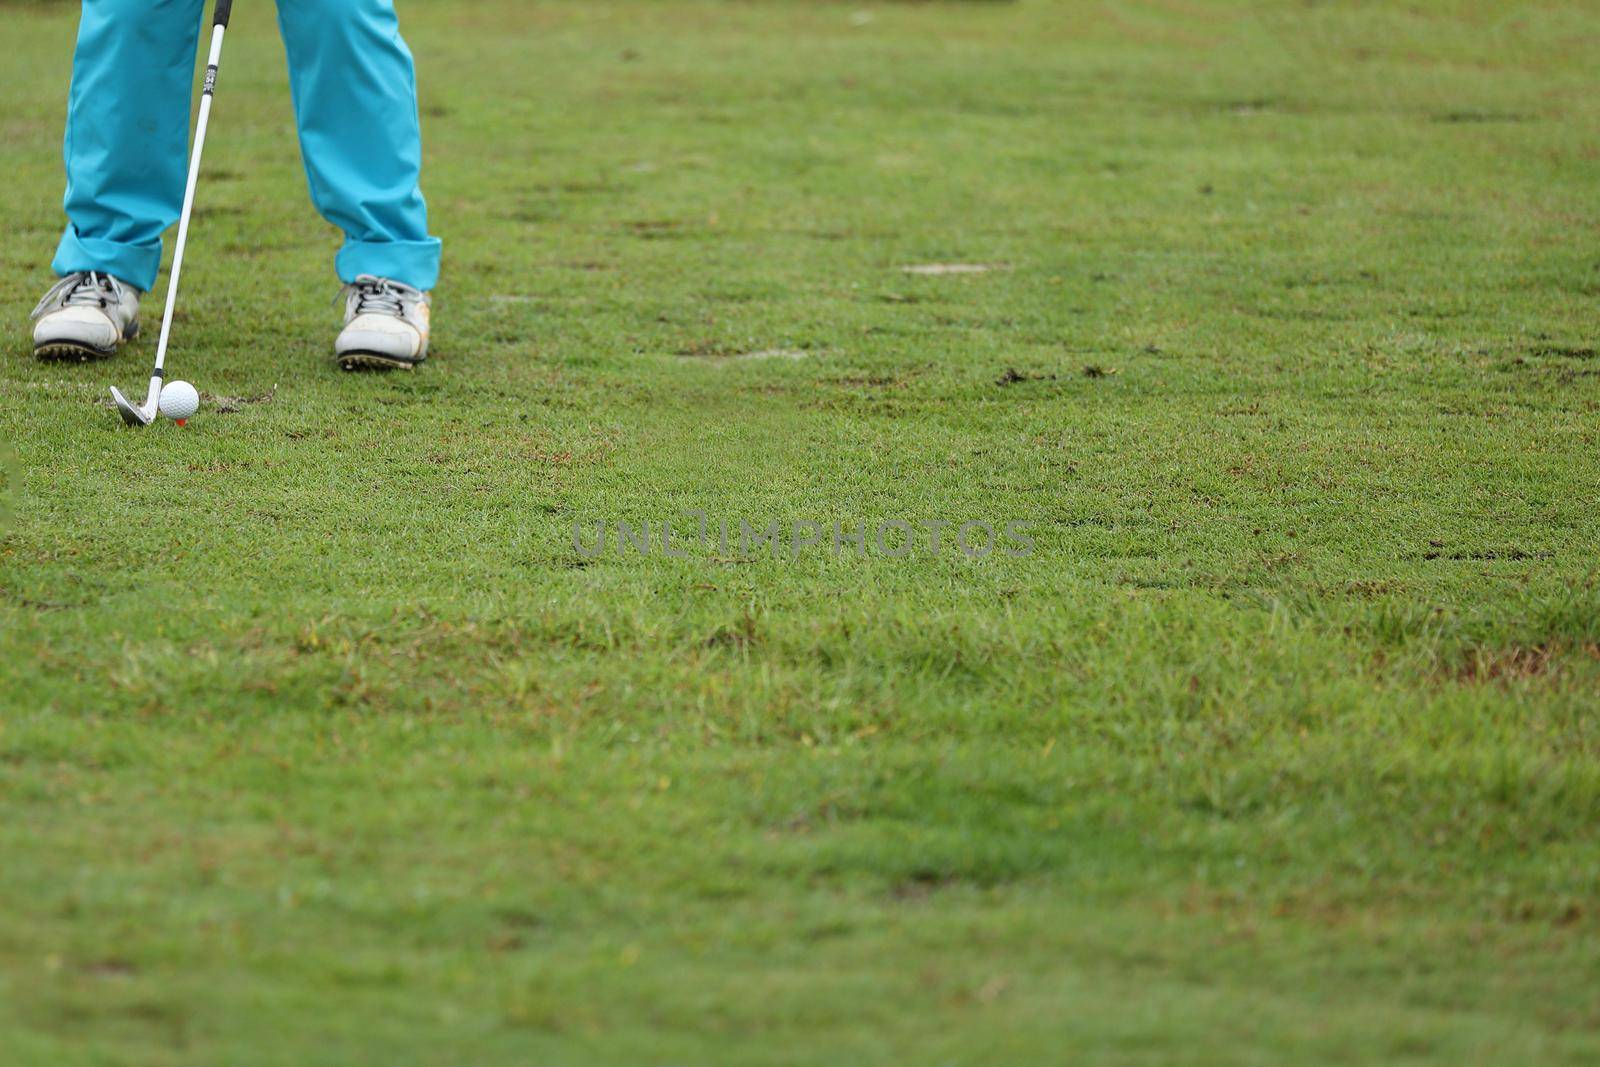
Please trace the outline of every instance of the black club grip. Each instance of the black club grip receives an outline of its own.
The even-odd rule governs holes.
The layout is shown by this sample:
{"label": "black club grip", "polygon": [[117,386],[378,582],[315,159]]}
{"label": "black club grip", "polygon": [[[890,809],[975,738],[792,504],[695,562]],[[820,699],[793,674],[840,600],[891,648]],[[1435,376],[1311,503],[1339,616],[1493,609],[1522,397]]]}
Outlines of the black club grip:
{"label": "black club grip", "polygon": [[227,27],[231,13],[232,0],[216,0],[215,10],[214,25],[218,26]]}

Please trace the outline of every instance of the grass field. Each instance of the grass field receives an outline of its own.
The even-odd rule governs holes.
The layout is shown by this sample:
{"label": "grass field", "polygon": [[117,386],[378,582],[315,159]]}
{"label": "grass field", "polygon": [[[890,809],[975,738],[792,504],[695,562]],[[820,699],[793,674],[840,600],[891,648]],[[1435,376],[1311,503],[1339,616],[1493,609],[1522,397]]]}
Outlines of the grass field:
{"label": "grass field", "polygon": [[[401,8],[422,75],[430,203],[446,252],[433,361],[414,375],[342,375],[331,362],[334,234],[308,207],[270,4],[240,3],[230,35],[171,366],[209,394],[192,425],[127,432],[102,401],[107,384],[143,388],[150,339],[103,366],[38,365],[23,329],[61,227],[59,141],[76,5],[0,2],[0,193],[4,506],[0,574],[0,1061],[15,1065],[1595,1063],[1600,1056],[1600,114],[1600,16],[1589,3],[1160,0],[1057,3],[407,2]],[[1032,552],[968,557],[948,540],[962,522],[1027,522]],[[593,548],[596,526],[670,521],[685,555]],[[869,531],[898,520],[920,531],[911,555],[878,552]],[[780,551],[738,543],[739,523],[781,525]],[[692,541],[697,510],[735,531],[730,546]],[[832,524],[870,534],[834,552]]]}

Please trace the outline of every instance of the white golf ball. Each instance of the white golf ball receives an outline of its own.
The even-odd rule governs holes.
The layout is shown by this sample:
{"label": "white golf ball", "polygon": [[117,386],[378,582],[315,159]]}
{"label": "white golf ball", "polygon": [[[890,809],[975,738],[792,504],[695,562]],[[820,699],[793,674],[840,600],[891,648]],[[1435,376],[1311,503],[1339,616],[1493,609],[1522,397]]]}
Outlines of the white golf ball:
{"label": "white golf ball", "polygon": [[185,381],[175,380],[165,384],[159,395],[158,408],[161,414],[175,420],[183,420],[192,416],[198,411],[200,403],[199,394],[193,385]]}

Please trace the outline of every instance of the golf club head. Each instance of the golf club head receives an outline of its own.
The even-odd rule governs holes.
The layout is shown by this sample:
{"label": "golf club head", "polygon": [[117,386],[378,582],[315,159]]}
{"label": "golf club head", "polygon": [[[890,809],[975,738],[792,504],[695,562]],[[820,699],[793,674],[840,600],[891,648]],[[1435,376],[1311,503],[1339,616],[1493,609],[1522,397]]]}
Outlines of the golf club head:
{"label": "golf club head", "polygon": [[128,426],[148,426],[154,419],[154,412],[148,413],[141,408],[135,406],[115,387],[110,387],[112,397],[123,420]]}

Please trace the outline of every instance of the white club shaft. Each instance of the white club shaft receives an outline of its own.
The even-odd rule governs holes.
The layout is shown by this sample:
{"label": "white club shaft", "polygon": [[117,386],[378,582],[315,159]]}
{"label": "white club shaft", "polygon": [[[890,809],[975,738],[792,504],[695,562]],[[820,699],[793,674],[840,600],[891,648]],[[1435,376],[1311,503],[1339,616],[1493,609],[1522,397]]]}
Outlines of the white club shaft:
{"label": "white club shaft", "polygon": [[169,343],[184,256],[213,98],[215,72],[218,67],[225,30],[225,25],[216,25],[213,29],[203,92],[199,108],[193,146],[173,259],[169,275],[169,284],[152,376],[150,381],[146,409],[155,410],[162,384],[164,363]]}

